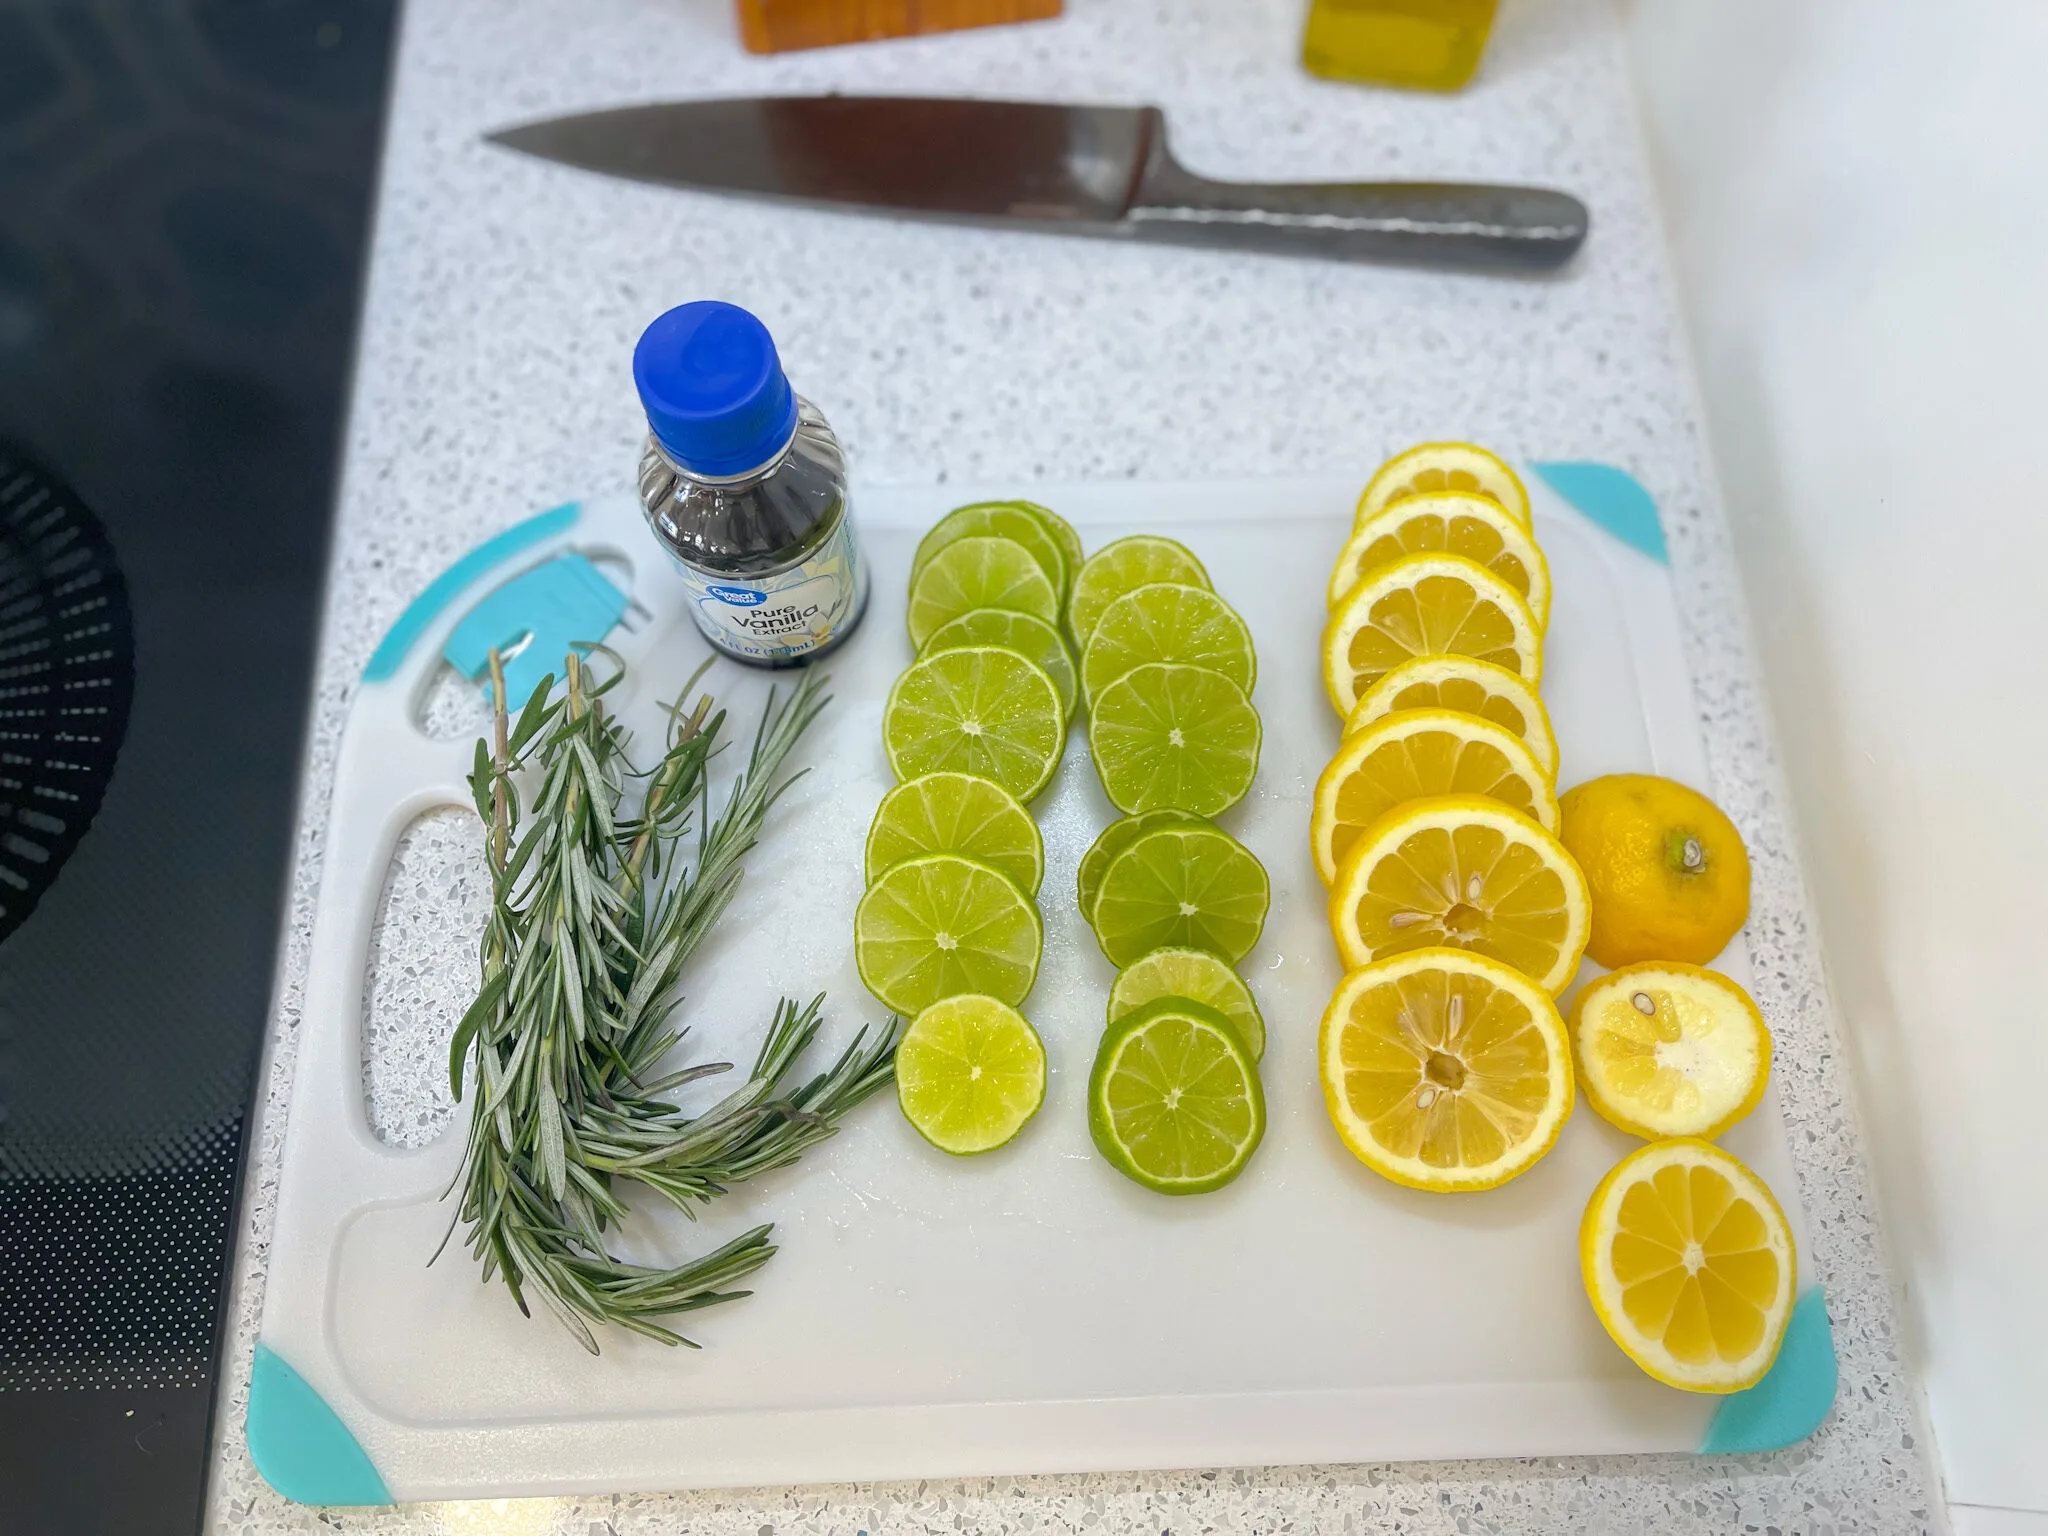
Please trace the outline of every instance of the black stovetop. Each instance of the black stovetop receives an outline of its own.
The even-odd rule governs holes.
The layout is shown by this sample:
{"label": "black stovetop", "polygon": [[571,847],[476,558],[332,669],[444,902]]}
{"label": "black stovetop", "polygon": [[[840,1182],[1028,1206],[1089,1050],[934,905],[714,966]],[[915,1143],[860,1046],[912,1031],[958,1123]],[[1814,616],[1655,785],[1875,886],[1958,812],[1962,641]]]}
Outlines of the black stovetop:
{"label": "black stovetop", "polygon": [[[19,549],[0,548],[0,851],[48,887],[30,911],[11,865],[0,874],[0,1300],[0,1528],[13,1536],[188,1536],[200,1528],[247,1125],[271,998],[396,0],[0,0],[0,505],[14,529],[59,515],[95,532],[107,590],[125,591],[125,631],[92,655],[120,675],[125,717],[97,813],[58,867],[28,789],[9,690],[32,665],[12,664]],[[50,540],[50,613],[70,613],[78,546]]]}

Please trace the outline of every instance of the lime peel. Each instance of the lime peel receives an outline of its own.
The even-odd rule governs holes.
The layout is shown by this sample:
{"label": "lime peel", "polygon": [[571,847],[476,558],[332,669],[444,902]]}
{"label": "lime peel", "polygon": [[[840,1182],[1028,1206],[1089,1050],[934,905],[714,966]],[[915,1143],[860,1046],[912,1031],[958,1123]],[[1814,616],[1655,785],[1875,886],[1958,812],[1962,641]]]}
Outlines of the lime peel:
{"label": "lime peel", "polygon": [[1100,1045],[1088,1087],[1090,1135],[1105,1159],[1131,1180],[1158,1193],[1181,1196],[1210,1192],[1232,1182],[1243,1170],[1263,1138],[1266,1114],[1257,1068],[1245,1043],[1223,1015],[1196,1003],[1170,998],[1136,1010],[1108,1029]]}

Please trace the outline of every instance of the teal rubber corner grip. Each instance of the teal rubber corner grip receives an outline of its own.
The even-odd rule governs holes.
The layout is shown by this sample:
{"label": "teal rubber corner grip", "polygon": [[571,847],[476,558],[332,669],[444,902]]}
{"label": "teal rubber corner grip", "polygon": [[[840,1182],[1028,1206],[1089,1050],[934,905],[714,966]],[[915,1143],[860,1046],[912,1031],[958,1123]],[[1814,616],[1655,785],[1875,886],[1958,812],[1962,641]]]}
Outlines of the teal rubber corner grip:
{"label": "teal rubber corner grip", "polygon": [[1699,1451],[1710,1454],[1752,1454],[1786,1449],[1817,1431],[1832,1407],[1837,1392],[1838,1364],[1823,1292],[1815,1285],[1796,1300],[1780,1351],[1769,1372],[1754,1386],[1724,1398],[1710,1424]]}
{"label": "teal rubber corner grip", "polygon": [[1658,562],[1669,564],[1668,551],[1655,501],[1635,477],[1614,466],[1596,462],[1550,462],[1531,465],[1544,482],[1591,521],[1617,539]]}
{"label": "teal rubber corner grip", "polygon": [[394,1502],[381,1476],[346,1426],[313,1388],[281,1357],[260,1341],[255,1348],[246,1425],[247,1440],[254,1465],[272,1488],[288,1499],[301,1504],[335,1506],[381,1505]]}
{"label": "teal rubber corner grip", "polygon": [[363,672],[364,682],[382,682],[395,674],[420,635],[454,598],[501,562],[573,526],[580,516],[580,504],[568,503],[519,522],[476,547],[444,571],[400,615],[377,646]]}

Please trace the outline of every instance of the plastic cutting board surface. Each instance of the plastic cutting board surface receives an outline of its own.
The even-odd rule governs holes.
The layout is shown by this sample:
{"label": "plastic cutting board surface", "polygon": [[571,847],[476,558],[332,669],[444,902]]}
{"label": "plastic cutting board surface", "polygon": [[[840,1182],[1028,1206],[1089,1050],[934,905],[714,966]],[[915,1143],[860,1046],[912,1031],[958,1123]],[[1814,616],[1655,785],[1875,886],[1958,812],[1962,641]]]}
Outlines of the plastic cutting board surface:
{"label": "plastic cutting board surface", "polygon": [[[370,929],[395,840],[427,808],[465,803],[470,741],[429,741],[412,721],[454,625],[505,581],[568,549],[632,567],[631,596],[653,619],[610,638],[633,666],[620,710],[642,737],[706,650],[630,500],[559,510],[501,536],[450,573],[380,648],[347,725],[339,759],[250,1416],[251,1450],[282,1492],[316,1503],[1136,1468],[1758,1448],[1807,1433],[1833,1397],[1832,1352],[1817,1292],[1785,1369],[1715,1419],[1721,1400],[1671,1391],[1640,1374],[1599,1329],[1577,1277],[1576,1226],[1591,1187],[1634,1143],[1580,1105],[1556,1150],[1523,1179],[1483,1196],[1439,1196],[1397,1188],[1355,1162],[1327,1124],[1314,1064],[1314,1029],[1339,974],[1306,841],[1309,793],[1339,737],[1317,665],[1327,574],[1363,479],[855,490],[874,596],[862,629],[829,664],[835,700],[797,754],[812,770],[783,803],[735,904],[685,980],[696,1053],[748,1061],[777,997],[829,993],[823,1054],[884,1013],[859,984],[849,940],[867,821],[891,779],[878,736],[883,697],[912,652],[903,628],[906,577],[917,536],[954,504],[1026,494],[1065,513],[1091,549],[1130,532],[1166,532],[1192,546],[1254,632],[1266,747],[1252,795],[1221,819],[1271,871],[1274,907],[1245,970],[1269,1022],[1267,1139],[1245,1175],[1223,1192],[1176,1202],[1128,1184],[1093,1152],[1082,1097],[1113,971],[1096,950],[1071,894],[1080,853],[1111,818],[1077,725],[1060,775],[1034,808],[1046,842],[1045,957],[1027,1012],[1047,1040],[1052,1078],[1044,1111],[1008,1149],[966,1161],[936,1154],[881,1097],[797,1167],[744,1187],[695,1226],[660,1211],[630,1235],[628,1250],[650,1259],[697,1253],[765,1219],[781,1248],[745,1300],[686,1318],[697,1352],[612,1335],[593,1359],[545,1314],[528,1321],[456,1246],[433,1267],[468,1108],[433,1146],[404,1152],[377,1141],[363,1111],[360,1016]],[[1561,741],[1563,787],[1606,771],[1654,771],[1710,788],[1655,511],[1632,481],[1596,466],[1553,466],[1577,508],[1527,473],[1556,593],[1542,689]],[[1805,1238],[1775,1090],[1723,1143],[1763,1174]],[[708,678],[744,739],[772,677],[721,663]],[[1740,939],[1718,966],[1750,980]]]}

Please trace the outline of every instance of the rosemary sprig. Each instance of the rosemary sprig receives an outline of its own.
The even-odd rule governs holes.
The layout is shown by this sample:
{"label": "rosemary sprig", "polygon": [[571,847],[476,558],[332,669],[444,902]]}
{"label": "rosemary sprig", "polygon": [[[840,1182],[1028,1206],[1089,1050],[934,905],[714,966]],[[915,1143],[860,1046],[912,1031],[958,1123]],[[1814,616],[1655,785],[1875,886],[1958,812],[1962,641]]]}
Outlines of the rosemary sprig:
{"label": "rosemary sprig", "polygon": [[[829,1070],[791,1089],[784,1085],[821,1026],[822,995],[803,1006],[784,998],[745,1083],[700,1116],[685,1116],[663,1096],[693,1080],[730,1070],[730,1062],[706,1063],[655,1076],[687,1031],[670,1025],[675,988],[688,961],[730,903],[771,809],[793,781],[781,769],[826,701],[820,676],[808,673],[785,698],[772,691],[745,764],[714,819],[707,777],[726,719],[706,695],[685,715],[686,683],[670,713],[663,755],[645,775],[631,768],[624,733],[604,704],[624,670],[612,652],[590,647],[610,668],[600,676],[581,652],[568,656],[562,696],[545,680],[513,720],[507,715],[499,656],[490,657],[496,707],[491,740],[479,741],[470,785],[489,834],[494,900],[481,942],[483,984],[450,1043],[450,1085],[460,1099],[467,1061],[477,1068],[456,1217],[486,1275],[500,1275],[524,1312],[530,1290],[595,1354],[594,1324],[616,1324],[667,1343],[691,1343],[654,1320],[749,1294],[731,1288],[775,1253],[764,1224],[710,1253],[669,1270],[625,1263],[608,1254],[603,1233],[628,1213],[619,1185],[637,1182],[688,1215],[741,1181],[794,1161],[892,1077],[897,1022],[860,1033]],[[645,784],[636,815],[621,809],[629,782]],[[694,866],[677,857],[693,823],[697,829]],[[520,778],[534,779],[530,809],[521,804]]]}

